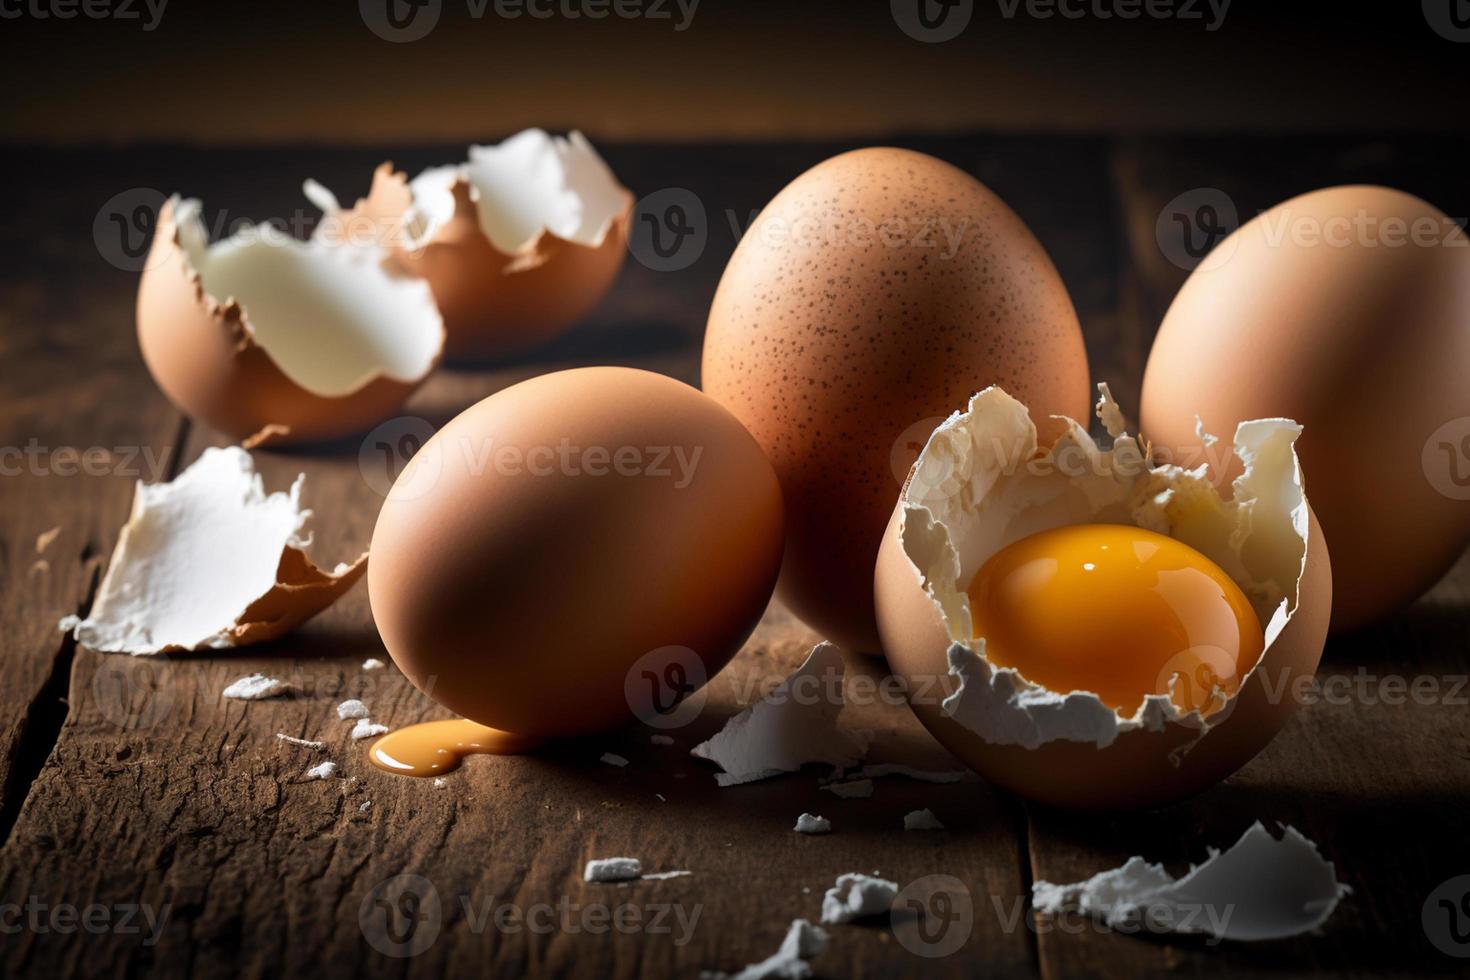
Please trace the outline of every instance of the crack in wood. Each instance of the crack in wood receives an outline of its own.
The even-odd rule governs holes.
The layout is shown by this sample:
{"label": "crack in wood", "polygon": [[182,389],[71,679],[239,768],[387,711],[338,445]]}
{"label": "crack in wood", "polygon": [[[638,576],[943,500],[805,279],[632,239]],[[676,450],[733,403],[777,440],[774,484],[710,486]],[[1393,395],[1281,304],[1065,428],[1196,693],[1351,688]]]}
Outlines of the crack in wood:
{"label": "crack in wood", "polygon": [[[76,641],[69,632],[64,634],[51,663],[51,670],[22,719],[16,746],[12,756],[3,796],[4,804],[0,809],[0,848],[8,843],[21,813],[35,783],[57,744],[71,707],[70,679],[76,655]],[[100,568],[94,566],[87,587],[78,608],[78,615],[86,616],[94,600],[100,580]],[[91,548],[89,543],[78,558],[83,565],[89,564]]]}

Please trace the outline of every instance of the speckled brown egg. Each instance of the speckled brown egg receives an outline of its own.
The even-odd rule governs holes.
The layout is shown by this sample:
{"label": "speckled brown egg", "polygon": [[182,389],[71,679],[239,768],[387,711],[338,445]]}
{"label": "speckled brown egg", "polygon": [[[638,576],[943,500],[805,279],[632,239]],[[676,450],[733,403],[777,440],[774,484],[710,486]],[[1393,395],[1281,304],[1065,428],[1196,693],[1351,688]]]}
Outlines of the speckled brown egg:
{"label": "speckled brown egg", "polygon": [[413,684],[450,709],[481,724],[525,736],[570,736],[611,729],[635,717],[651,720],[641,706],[690,695],[732,657],[760,617],[774,588],[782,551],[781,495],[774,472],[752,438],[729,412],[691,386],[653,372],[598,366],[546,374],[498,392],[452,419],[411,459],[384,504],[374,530],[368,579],[373,616],[389,653]]}
{"label": "speckled brown egg", "polygon": [[1050,258],[1024,223],[1002,200],[972,176],[933,157],[899,148],[869,148],[835,156],[803,174],[777,195],[747,232],[726,268],[710,313],[703,357],[703,387],[748,427],[774,464],[786,501],[787,544],[779,591],[798,615],[830,639],[853,650],[879,650],[873,599],[873,569],[881,538],[908,469],[935,424],[979,389],[999,383],[1027,404],[1045,435],[1057,433],[1051,414],[1085,417],[1089,401],[1087,360],[1075,309]]}
{"label": "speckled brown egg", "polygon": [[[1144,434],[1187,466],[1209,458],[1194,420],[1227,442],[1242,419],[1276,416],[1293,418],[1305,426],[1299,452],[1313,502],[1332,551],[1335,588],[1332,628],[1342,630],[1370,622],[1412,601],[1444,574],[1470,543],[1470,250],[1463,230],[1440,210],[1410,194],[1384,187],[1343,185],[1302,195],[1259,215],[1221,243],[1189,278],[1168,310],[1150,355],[1142,390],[1141,423]],[[1239,469],[1227,458],[1213,461],[1216,479],[1226,481]]]}

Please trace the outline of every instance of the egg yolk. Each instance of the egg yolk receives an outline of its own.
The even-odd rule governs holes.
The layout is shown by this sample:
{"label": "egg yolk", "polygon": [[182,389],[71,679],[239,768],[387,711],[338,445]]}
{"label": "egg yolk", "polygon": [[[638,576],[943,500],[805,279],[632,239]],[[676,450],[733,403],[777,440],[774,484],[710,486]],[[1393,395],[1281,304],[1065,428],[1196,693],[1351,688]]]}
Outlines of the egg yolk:
{"label": "egg yolk", "polygon": [[1217,711],[1260,657],[1264,640],[1258,619],[1242,591],[1214,562],[1189,546],[1158,533],[1123,525],[1074,525],[1041,532],[1009,544],[985,562],[968,589],[976,638],[985,639],[985,657],[995,666],[1015,668],[1025,678],[1056,692],[1089,691],[1110,707],[1131,715],[1149,694],[1170,695],[1174,677],[1173,701],[1183,710]]}

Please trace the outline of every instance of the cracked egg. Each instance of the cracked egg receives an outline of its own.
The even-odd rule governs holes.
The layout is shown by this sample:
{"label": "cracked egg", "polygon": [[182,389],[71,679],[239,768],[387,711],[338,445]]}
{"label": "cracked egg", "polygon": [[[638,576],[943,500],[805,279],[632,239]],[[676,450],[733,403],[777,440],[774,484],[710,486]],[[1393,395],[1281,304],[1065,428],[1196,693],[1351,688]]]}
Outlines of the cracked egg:
{"label": "cracked egg", "polygon": [[584,317],[604,296],[622,266],[633,199],[584,136],[575,130],[563,139],[532,128],[493,146],[470,146],[466,162],[427,169],[412,180],[387,162],[376,169],[369,195],[349,210],[342,210],[331,192],[308,180],[306,192],[327,215],[326,226],[350,237],[365,235],[385,241],[404,269],[427,280],[445,320],[448,353],[453,357],[486,358],[514,352],[551,340]]}
{"label": "cracked egg", "polygon": [[181,411],[251,445],[315,442],[362,432],[392,416],[438,363],[444,340],[443,325],[426,284],[388,268],[380,248],[337,246],[320,240],[300,241],[268,226],[245,227],[228,239],[209,244],[199,200],[173,197],[164,205],[137,301],[137,330],[144,359],[158,386]]}
{"label": "cracked egg", "polygon": [[1306,497],[1294,446],[1302,427],[1284,418],[1247,421],[1238,426],[1233,447],[1244,468],[1226,496],[1216,489],[1205,470],[1150,463],[1147,447],[1125,432],[1121,413],[1103,385],[1097,412],[1114,443],[1105,451],[1071,418],[1053,446],[1042,448],[1026,407],[997,387],[986,388],[936,430],[917,461],[886,532],[874,575],[879,629],[891,667],[904,681],[913,710],[940,742],[984,777],[1029,799],[1062,806],[1098,808],[1165,804],[1209,787],[1241,767],[1266,745],[1289,716],[1298,683],[1313,676],[1324,645],[1331,605],[1331,576],[1326,547]]}

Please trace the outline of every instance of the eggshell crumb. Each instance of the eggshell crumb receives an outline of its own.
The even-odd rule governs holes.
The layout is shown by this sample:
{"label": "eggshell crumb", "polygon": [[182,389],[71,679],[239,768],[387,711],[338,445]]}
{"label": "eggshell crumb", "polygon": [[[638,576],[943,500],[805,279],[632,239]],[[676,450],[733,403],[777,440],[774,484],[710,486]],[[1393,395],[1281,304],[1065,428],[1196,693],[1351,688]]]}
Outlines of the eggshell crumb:
{"label": "eggshell crumb", "polygon": [[854,765],[867,753],[869,737],[837,728],[837,720],[843,706],[842,681],[846,667],[840,649],[827,642],[815,647],[800,667],[765,698],[731,718],[718,734],[691,750],[691,755],[714,762],[725,771],[715,776],[721,788],[798,770],[807,763],[825,763],[843,768]]}

